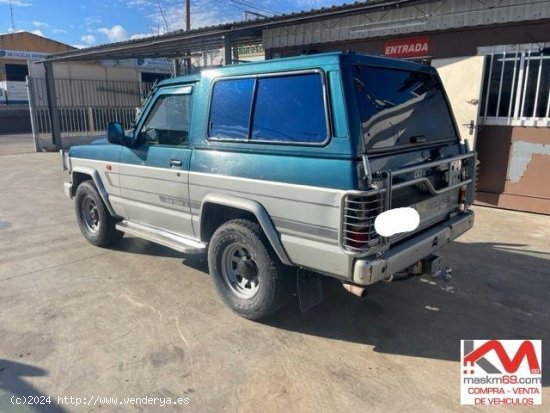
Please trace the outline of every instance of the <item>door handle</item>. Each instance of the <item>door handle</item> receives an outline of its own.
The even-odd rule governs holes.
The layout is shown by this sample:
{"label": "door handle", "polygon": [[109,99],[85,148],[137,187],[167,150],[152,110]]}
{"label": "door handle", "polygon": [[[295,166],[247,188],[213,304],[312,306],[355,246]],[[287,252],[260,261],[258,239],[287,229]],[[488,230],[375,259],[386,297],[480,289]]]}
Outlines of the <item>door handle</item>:
{"label": "door handle", "polygon": [[172,159],[169,161],[170,167],[181,167],[182,165],[182,160]]}

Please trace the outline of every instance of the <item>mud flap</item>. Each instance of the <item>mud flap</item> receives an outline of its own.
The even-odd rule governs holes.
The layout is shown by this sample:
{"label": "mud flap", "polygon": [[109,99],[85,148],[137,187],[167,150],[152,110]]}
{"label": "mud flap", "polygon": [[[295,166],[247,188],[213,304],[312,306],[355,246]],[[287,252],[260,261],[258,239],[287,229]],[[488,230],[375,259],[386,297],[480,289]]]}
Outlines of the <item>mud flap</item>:
{"label": "mud flap", "polygon": [[303,313],[321,303],[324,299],[321,276],[320,275],[310,271],[302,269],[297,269],[297,289],[301,313]]}

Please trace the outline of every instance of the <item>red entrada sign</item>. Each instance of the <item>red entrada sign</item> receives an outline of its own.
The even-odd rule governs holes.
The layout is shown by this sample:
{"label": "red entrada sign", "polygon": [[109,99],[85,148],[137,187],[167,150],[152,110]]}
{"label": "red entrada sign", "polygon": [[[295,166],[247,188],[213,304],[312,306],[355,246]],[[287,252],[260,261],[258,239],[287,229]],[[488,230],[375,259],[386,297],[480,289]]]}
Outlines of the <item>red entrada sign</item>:
{"label": "red entrada sign", "polygon": [[412,38],[391,40],[384,43],[384,55],[391,57],[404,58],[429,56],[429,37],[419,37],[417,38]]}

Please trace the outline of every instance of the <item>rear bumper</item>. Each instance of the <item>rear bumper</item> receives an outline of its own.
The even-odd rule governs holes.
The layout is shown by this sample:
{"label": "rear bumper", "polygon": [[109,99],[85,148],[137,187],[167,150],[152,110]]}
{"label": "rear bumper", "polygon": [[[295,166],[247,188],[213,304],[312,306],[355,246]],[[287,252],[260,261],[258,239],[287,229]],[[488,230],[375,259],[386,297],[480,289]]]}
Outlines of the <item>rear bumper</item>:
{"label": "rear bumper", "polygon": [[382,280],[397,272],[399,272],[438,250],[467,231],[473,226],[474,220],[474,215],[473,211],[467,211],[399,245],[392,248],[380,256],[371,260],[367,259],[362,259],[355,262],[353,274],[353,282],[360,285],[369,285]]}

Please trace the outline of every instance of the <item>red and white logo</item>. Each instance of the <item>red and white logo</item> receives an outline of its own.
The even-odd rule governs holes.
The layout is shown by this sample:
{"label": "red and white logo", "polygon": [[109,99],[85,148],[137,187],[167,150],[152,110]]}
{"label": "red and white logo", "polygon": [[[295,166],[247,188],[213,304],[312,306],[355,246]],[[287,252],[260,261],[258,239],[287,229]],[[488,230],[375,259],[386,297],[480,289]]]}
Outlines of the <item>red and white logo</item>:
{"label": "red and white logo", "polygon": [[541,340],[461,340],[461,403],[479,405],[526,405],[541,404]]}

